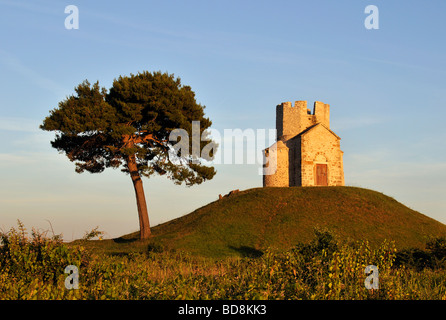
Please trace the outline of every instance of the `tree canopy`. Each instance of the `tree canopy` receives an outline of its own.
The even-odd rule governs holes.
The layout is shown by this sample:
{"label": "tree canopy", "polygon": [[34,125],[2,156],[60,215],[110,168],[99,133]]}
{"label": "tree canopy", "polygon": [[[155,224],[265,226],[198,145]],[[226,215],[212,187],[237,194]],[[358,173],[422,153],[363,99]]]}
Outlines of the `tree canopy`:
{"label": "tree canopy", "polygon": [[[149,177],[155,173],[165,175],[176,183],[191,186],[213,178],[216,172],[212,166],[208,166],[199,161],[190,154],[182,154],[173,148],[176,141],[170,141],[169,136],[174,129],[183,129],[191,138],[193,134],[192,121],[199,121],[200,138],[208,135],[207,129],[213,124],[204,114],[205,106],[196,102],[195,95],[190,86],[182,85],[179,77],[175,78],[173,74],[145,71],[131,76],[119,76],[108,91],[97,82],[92,85],[86,80],[75,88],[75,93],[59,103],[58,107],[50,111],[50,115],[44,119],[41,129],[56,132],[55,139],[50,144],[59,151],[66,154],[70,161],[74,162],[78,173],[84,172],[99,173],[109,167],[118,168],[131,175],[135,188],[141,226],[141,218],[139,192],[144,197],[140,176]],[[200,149],[211,142],[200,139]],[[151,233],[146,231],[142,238],[146,238]],[[216,144],[208,156],[212,157]],[[187,141],[192,146],[192,138]],[[137,188],[139,181],[141,186]]]}

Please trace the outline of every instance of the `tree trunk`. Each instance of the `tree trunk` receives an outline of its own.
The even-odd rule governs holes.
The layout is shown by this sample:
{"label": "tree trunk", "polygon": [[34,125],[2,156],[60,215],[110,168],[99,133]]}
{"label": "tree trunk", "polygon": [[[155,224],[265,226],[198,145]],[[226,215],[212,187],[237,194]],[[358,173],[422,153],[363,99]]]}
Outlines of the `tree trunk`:
{"label": "tree trunk", "polygon": [[138,211],[140,230],[140,239],[145,239],[149,238],[151,234],[147,206],[145,198],[142,180],[137,167],[135,155],[132,155],[127,158],[127,164],[131,177],[136,195],[136,199]]}

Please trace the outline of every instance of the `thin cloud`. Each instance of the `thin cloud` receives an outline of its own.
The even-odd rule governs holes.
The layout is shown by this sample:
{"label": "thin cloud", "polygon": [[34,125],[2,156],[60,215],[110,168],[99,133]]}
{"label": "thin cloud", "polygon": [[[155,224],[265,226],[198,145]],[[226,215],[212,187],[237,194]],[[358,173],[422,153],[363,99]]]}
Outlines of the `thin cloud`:
{"label": "thin cloud", "polygon": [[[18,166],[34,164],[38,163],[40,161],[34,155],[32,156],[22,154],[4,153],[0,153],[0,168],[5,169],[3,168],[8,168],[10,169],[11,167]],[[4,172],[2,175],[3,175],[4,178]]]}
{"label": "thin cloud", "polygon": [[58,84],[58,83],[38,73],[21,62],[18,58],[4,50],[0,49],[0,63],[11,69],[11,70],[27,79],[43,89],[53,92],[59,95],[63,95],[66,93],[66,89]]}
{"label": "thin cloud", "polygon": [[40,122],[34,119],[15,117],[0,117],[0,130],[11,131],[28,132],[32,132],[34,133],[38,132]]}

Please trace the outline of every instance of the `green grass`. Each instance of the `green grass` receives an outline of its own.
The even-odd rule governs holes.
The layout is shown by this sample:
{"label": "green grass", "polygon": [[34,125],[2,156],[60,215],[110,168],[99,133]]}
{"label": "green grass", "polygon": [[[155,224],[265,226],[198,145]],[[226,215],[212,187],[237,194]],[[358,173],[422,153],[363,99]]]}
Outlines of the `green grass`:
{"label": "green grass", "polygon": [[314,237],[314,228],[327,229],[344,241],[368,240],[372,246],[380,244],[384,240],[394,241],[397,248],[422,248],[430,237],[446,236],[446,226],[437,221],[407,207],[390,197],[375,191],[354,187],[293,187],[291,188],[258,188],[246,190],[213,202],[181,217],[156,226],[152,228],[153,237],[147,241],[139,241],[137,232],[112,240],[90,241],[87,245],[92,246],[101,251],[114,254],[146,251],[149,242],[153,248],[175,249],[206,257],[219,258],[233,256],[258,256],[268,248],[287,250],[298,243],[306,243]]}

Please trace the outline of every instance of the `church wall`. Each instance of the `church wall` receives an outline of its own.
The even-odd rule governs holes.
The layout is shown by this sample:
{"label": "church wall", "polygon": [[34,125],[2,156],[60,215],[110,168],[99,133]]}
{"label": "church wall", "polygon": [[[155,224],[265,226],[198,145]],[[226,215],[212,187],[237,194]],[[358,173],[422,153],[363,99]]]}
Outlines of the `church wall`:
{"label": "church wall", "polygon": [[[343,153],[340,149],[340,139],[328,130],[330,125],[330,105],[317,101],[314,104],[313,114],[310,109],[307,109],[307,101],[296,101],[294,106],[289,102],[284,102],[276,107],[276,112],[277,146],[277,150],[270,148],[269,152],[275,152],[277,155],[277,160],[273,165],[277,167],[277,171],[271,175],[264,175],[263,180],[263,185],[280,187],[287,186],[314,186],[316,183],[316,163],[327,164],[327,184],[330,186],[344,185],[343,162]],[[305,132],[305,130],[318,123],[324,124],[310,129]]]}
{"label": "church wall", "polygon": [[335,137],[332,133],[322,126],[319,126],[302,135],[302,186],[315,186],[315,165],[318,163],[323,164],[327,164],[328,173],[328,185],[333,186],[344,185],[342,157],[343,153],[340,149],[340,140]]}
{"label": "church wall", "polygon": [[[289,150],[287,146],[281,141],[280,141],[266,150],[269,152],[268,162],[269,160],[268,166],[276,167],[276,170],[274,174],[266,175],[263,176],[263,186],[274,187],[289,187]],[[273,154],[276,153],[276,156]]]}

